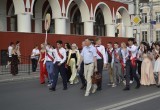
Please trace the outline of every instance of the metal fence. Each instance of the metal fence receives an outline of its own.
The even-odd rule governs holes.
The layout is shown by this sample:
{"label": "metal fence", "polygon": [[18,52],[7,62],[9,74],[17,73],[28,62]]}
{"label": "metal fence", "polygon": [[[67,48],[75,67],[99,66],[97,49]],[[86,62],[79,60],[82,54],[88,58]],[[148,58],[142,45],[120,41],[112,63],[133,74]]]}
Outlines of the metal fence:
{"label": "metal fence", "polygon": [[[31,70],[32,68],[30,56],[21,56],[21,63],[19,63],[18,68],[18,73],[25,73],[29,74],[33,71]],[[8,61],[8,57],[7,53],[6,53],[3,51],[1,51],[1,55],[0,60],[1,61],[0,64],[0,75],[9,74],[11,69],[11,65],[7,66],[6,66]],[[37,68],[37,73],[39,70],[39,65]]]}

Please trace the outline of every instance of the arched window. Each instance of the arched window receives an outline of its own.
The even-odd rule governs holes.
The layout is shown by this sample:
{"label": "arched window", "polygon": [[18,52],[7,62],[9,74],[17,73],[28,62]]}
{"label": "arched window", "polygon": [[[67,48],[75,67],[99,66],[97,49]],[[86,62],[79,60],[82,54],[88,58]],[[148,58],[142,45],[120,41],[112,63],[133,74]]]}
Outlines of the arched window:
{"label": "arched window", "polygon": [[96,21],[94,25],[94,35],[101,36],[105,36],[105,31],[104,18],[103,14],[100,8],[98,9],[97,9],[95,21]]}
{"label": "arched window", "polygon": [[75,4],[72,8],[70,14],[71,12],[70,16],[71,28],[71,34],[82,35],[84,34],[84,24],[83,24],[80,11],[77,5]]}
{"label": "arched window", "polygon": [[8,0],[7,3],[7,17],[8,15],[7,22],[7,31],[17,31],[17,15],[15,15],[15,11],[13,1],[12,0]]}

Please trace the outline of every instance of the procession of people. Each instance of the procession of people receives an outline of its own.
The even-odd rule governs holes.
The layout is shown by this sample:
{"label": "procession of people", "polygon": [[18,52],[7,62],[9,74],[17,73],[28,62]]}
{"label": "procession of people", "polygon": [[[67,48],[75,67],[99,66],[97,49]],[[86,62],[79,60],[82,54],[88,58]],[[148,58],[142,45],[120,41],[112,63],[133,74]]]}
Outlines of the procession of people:
{"label": "procession of people", "polygon": [[[146,42],[141,42],[139,46],[135,45],[136,41],[132,38],[128,38],[128,43],[122,42],[121,43],[115,42],[107,42],[107,47],[103,46],[102,43],[101,38],[96,38],[96,40],[86,38],[82,43],[82,47],[78,48],[77,44],[73,43],[74,44],[65,43],[65,47],[63,47],[63,41],[59,40],[56,43],[56,48],[52,47],[51,45],[46,42],[41,44],[41,49],[40,52],[37,44],[32,51],[31,57],[32,63],[32,71],[35,72],[38,64],[40,64],[40,83],[43,84],[47,82],[50,91],[56,91],[56,89],[59,73],[61,74],[63,85],[63,90],[67,90],[68,88],[67,84],[74,85],[81,81],[82,87],[79,89],[85,90],[85,96],[89,96],[91,92],[92,93],[103,90],[102,85],[105,84],[114,88],[118,86],[122,83],[124,86],[123,91],[127,91],[131,89],[130,85],[134,82],[136,82],[136,86],[135,89],[139,89],[141,85],[146,86],[155,85],[160,88],[160,42],[154,42],[151,46]],[[11,73],[14,75],[18,74],[18,63],[20,56],[19,46],[19,42],[17,42],[16,47],[12,42],[8,48],[9,54],[9,60],[8,64],[11,64]],[[104,76],[104,74],[108,74],[108,83],[102,83]],[[79,48],[83,48],[80,51]],[[103,71],[105,69],[108,71]]]}

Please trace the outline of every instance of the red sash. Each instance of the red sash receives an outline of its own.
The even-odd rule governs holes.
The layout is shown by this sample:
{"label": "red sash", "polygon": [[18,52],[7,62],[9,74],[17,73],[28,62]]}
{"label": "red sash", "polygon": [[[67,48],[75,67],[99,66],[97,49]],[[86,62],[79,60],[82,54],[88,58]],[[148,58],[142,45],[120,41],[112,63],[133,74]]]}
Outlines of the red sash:
{"label": "red sash", "polygon": [[134,67],[136,67],[136,61],[137,57],[133,58],[132,59],[132,54],[130,50],[129,52],[130,59],[131,61],[131,65]]}
{"label": "red sash", "polygon": [[131,65],[134,67],[136,67],[136,57],[129,60],[131,60]]}
{"label": "red sash", "polygon": [[103,55],[101,53],[96,46],[97,53],[103,60]]}
{"label": "red sash", "polygon": [[59,49],[56,49],[58,54],[61,59],[65,58],[63,56],[59,51]]}
{"label": "red sash", "polygon": [[112,50],[111,52],[108,48],[107,50],[108,52],[111,57],[112,57]]}
{"label": "red sash", "polygon": [[125,65],[122,59],[120,61],[122,67],[122,71],[124,74]]}
{"label": "red sash", "polygon": [[51,57],[47,52],[46,55],[47,55],[50,60],[51,58],[51,61],[54,61],[53,57]]}
{"label": "red sash", "polygon": [[117,57],[119,56],[118,53],[117,54],[115,50],[114,53],[114,54],[118,60],[119,60],[122,67],[123,74],[124,72],[124,68],[125,66],[123,61],[122,58],[118,57],[120,58]]}

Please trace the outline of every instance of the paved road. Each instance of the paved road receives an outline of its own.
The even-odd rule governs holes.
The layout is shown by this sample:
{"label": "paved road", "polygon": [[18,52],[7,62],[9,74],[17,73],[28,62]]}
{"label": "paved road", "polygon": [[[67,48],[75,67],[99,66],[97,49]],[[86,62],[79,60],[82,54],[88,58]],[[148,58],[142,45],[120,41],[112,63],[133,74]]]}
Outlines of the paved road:
{"label": "paved road", "polygon": [[[142,87],[138,90],[134,89],[135,84],[132,86],[131,91],[127,91],[127,92],[122,91],[123,87],[123,85],[121,85],[115,88],[110,88],[112,87],[107,86],[107,79],[108,78],[104,78],[103,85],[103,90],[94,94],[92,94],[88,97],[84,97],[84,93],[85,91],[79,89],[81,85],[80,84],[74,85],[73,86],[69,85],[69,89],[67,91],[63,91],[62,88],[62,84],[61,80],[59,81],[56,92],[50,92],[48,89],[47,85],[40,85],[38,79],[29,79],[20,81],[8,82],[0,83],[0,110],[54,110],[120,110],[118,109],[125,110],[156,110],[160,110],[160,103],[159,105],[160,97],[160,89],[156,88],[155,86],[147,87]],[[106,75],[103,76],[106,77],[108,76]]]}

